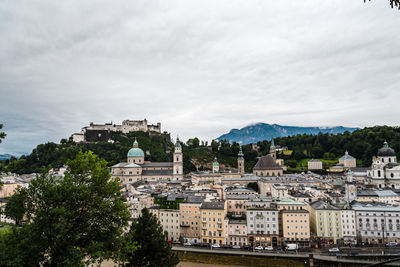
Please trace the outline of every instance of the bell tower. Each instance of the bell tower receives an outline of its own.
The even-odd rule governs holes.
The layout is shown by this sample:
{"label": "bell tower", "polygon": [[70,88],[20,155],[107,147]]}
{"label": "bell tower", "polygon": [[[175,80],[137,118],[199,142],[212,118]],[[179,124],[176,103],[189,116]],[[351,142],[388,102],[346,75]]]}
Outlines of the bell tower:
{"label": "bell tower", "polygon": [[182,148],[180,142],[178,137],[175,146],[173,158],[173,180],[182,180],[183,178],[183,157]]}
{"label": "bell tower", "polygon": [[272,159],[276,160],[276,148],[274,143],[274,139],[272,137],[271,142],[271,144],[269,154],[274,158]]}
{"label": "bell tower", "polygon": [[243,176],[245,172],[244,163],[245,165],[244,159],[244,155],[242,150],[242,146],[240,146],[240,150],[239,150],[237,162],[238,162],[238,173],[242,176]]}
{"label": "bell tower", "polygon": [[351,203],[353,201],[357,199],[357,189],[355,184],[353,181],[353,174],[351,170],[349,170],[347,174],[347,177],[345,187],[345,198],[347,202],[347,203]]}

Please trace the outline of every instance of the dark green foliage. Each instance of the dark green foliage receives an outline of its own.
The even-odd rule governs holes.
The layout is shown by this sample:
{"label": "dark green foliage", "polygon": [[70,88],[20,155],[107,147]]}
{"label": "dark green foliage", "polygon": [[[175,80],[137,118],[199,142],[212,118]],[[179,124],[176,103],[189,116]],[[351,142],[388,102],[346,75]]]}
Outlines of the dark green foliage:
{"label": "dark green foliage", "polygon": [[[91,150],[109,163],[110,166],[126,160],[126,155],[136,136],[140,146],[145,152],[149,150],[150,154],[145,156],[145,160],[156,161],[172,161],[173,144],[158,136],[149,137],[148,133],[136,132],[125,135],[121,133],[113,133],[112,138],[115,143],[76,144],[69,142],[61,144],[49,143],[38,145],[29,156],[23,156],[19,159],[14,158],[9,161],[7,167],[8,171],[21,174],[26,173],[39,172],[43,166],[59,167],[65,164],[68,160],[72,159],[81,151]],[[278,157],[283,158],[289,166],[295,166],[294,162],[307,158],[321,158],[329,160],[336,160],[343,155],[346,150],[353,156],[361,161],[362,166],[370,166],[372,157],[383,144],[386,139],[400,157],[400,131],[399,127],[377,126],[357,130],[352,133],[347,132],[335,135],[328,134],[308,135],[275,138],[275,145],[286,146],[294,153],[287,155],[279,152]],[[219,142],[213,140],[210,147],[201,146],[195,147],[181,143],[183,152],[183,169],[185,174],[196,170],[196,165],[199,169],[210,169],[210,164],[215,156],[218,158],[219,163],[229,167],[237,167],[237,156],[239,149],[239,143],[230,143],[223,140]],[[242,145],[245,161],[245,172],[251,172],[259,156],[269,154],[270,141],[261,141],[256,144],[260,147],[260,151],[253,151],[251,145]]]}
{"label": "dark green foliage", "polygon": [[133,251],[125,250],[122,257],[122,261],[129,262],[124,266],[144,267],[148,266],[154,267],[158,266],[169,267],[175,266],[179,263],[179,259],[176,253],[171,250],[171,244],[167,241],[167,237],[156,217],[150,213],[148,209],[142,209],[142,215],[133,221],[129,232],[126,237],[129,243],[138,246]]}
{"label": "dark green foliage", "polygon": [[290,137],[276,138],[274,142],[282,146],[286,146],[293,151],[292,156],[281,156],[286,160],[290,159],[298,161],[305,158],[313,158],[336,159],[344,155],[345,151],[348,150],[349,154],[362,161],[362,166],[370,166],[372,158],[383,145],[383,141],[387,141],[392,148],[396,151],[398,158],[400,155],[400,127],[378,126],[357,130],[352,133],[346,132],[342,134],[332,135],[328,134],[310,135],[299,135]]}
{"label": "dark green foliage", "polygon": [[259,192],[259,187],[257,182],[252,182],[248,184],[247,187],[252,189],[257,192]]}
{"label": "dark green foliage", "polygon": [[[22,202],[24,206],[14,212],[18,217],[20,211],[24,210],[27,223],[23,224],[21,229],[13,231],[11,235],[1,241],[8,247],[7,251],[1,255],[0,262],[12,265],[14,254],[20,254],[24,263],[32,261],[32,264],[23,264],[30,266],[46,265],[51,266],[80,266],[87,263],[115,257],[122,244],[121,236],[130,216],[125,201],[125,197],[121,194],[118,180],[111,178],[105,161],[100,159],[91,152],[84,153],[80,152],[74,160],[68,161],[68,168],[64,179],[56,179],[45,172],[31,182],[29,188],[20,190],[13,196],[14,201],[7,204],[6,208],[10,212]],[[13,207],[7,207],[13,203]],[[22,240],[19,244],[18,239]]]}
{"label": "dark green foliage", "polygon": [[[397,7],[400,11],[400,0],[389,0],[389,1],[391,8]],[[364,4],[366,1],[367,0],[364,0]],[[368,0],[370,1],[372,0]]]}
{"label": "dark green foliage", "polygon": [[[0,131],[0,143],[2,142],[2,138],[3,140],[6,136],[6,134],[5,133]],[[0,124],[0,130],[3,128],[3,124]]]}
{"label": "dark green foliage", "polygon": [[52,167],[57,168],[66,164],[68,160],[74,159],[79,152],[93,151],[97,155],[107,161],[109,166],[113,165],[126,160],[127,153],[132,146],[134,139],[137,138],[140,146],[146,153],[147,149],[151,154],[145,156],[145,160],[154,161],[172,161],[172,155],[166,153],[167,148],[173,152],[173,144],[158,136],[154,136],[150,138],[148,133],[141,132],[130,133],[126,135],[118,132],[112,134],[113,143],[103,142],[87,144],[76,144],[71,141],[61,140],[61,144],[56,144],[51,142],[39,145],[34,149],[30,155],[22,156],[18,159],[14,158],[9,161],[8,166],[8,171],[19,174],[30,173],[40,173],[42,167]]}
{"label": "dark green foliage", "polygon": [[154,204],[158,204],[161,209],[179,209],[179,203],[182,203],[184,200],[184,198],[177,198],[173,201],[171,201],[167,200],[167,197],[155,197],[154,200]]}
{"label": "dark green foliage", "polygon": [[23,217],[26,212],[26,205],[25,203],[27,195],[27,189],[25,188],[18,187],[15,191],[15,192],[8,200],[5,209],[5,214],[8,218],[13,219],[18,227],[21,224]]}

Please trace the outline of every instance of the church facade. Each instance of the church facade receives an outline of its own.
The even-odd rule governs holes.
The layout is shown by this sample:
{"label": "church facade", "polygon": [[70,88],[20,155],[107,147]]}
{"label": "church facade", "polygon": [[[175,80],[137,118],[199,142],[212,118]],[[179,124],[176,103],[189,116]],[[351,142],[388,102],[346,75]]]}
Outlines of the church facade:
{"label": "church facade", "polygon": [[373,158],[371,168],[367,171],[367,175],[370,183],[375,185],[379,188],[383,188],[387,187],[399,189],[400,187],[400,165],[397,161],[396,153],[392,148],[391,149],[386,141],[382,148],[378,150],[377,156]]}
{"label": "church facade", "polygon": [[123,184],[130,184],[139,181],[157,181],[161,180],[178,181],[183,179],[183,156],[182,149],[179,138],[176,143],[173,158],[173,162],[149,162],[144,160],[144,154],[143,150],[139,148],[139,143],[135,140],[132,147],[127,154],[127,162],[121,162],[111,167],[111,171],[112,177],[119,177]]}

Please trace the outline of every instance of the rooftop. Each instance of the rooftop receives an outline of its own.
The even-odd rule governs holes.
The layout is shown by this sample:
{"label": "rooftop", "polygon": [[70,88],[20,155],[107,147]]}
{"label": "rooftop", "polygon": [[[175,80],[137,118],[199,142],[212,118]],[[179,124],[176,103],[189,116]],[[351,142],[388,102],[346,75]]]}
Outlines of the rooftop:
{"label": "rooftop", "polygon": [[225,208],[225,201],[215,201],[211,202],[203,202],[201,208],[201,209],[218,210],[224,210]]}

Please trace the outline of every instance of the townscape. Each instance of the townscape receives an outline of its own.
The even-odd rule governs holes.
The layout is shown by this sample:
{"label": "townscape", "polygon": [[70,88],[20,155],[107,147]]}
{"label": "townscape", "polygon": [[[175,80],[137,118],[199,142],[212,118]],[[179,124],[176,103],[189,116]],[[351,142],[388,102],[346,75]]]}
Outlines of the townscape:
{"label": "townscape", "polygon": [[[286,174],[285,160],[279,158],[273,138],[267,155],[260,156],[251,173],[245,173],[245,156],[241,147],[237,156],[237,168],[222,169],[216,156],[211,164],[212,170],[183,173],[183,160],[185,156],[182,150],[181,142],[178,137],[174,146],[172,162],[147,162],[145,154],[136,138],[126,155],[126,161],[111,166],[110,171],[113,178],[119,178],[121,190],[126,197],[132,220],[141,216],[142,209],[146,208],[157,217],[163,228],[167,233],[168,240],[174,245],[243,248],[254,250],[290,250],[291,246],[297,250],[308,249],[350,247],[368,245],[394,245],[400,242],[400,169],[395,152],[386,141],[372,159],[372,166],[365,168],[357,167],[355,158],[347,152],[341,157],[331,171],[322,175],[315,172],[323,168],[321,160],[312,159],[308,161],[308,172]],[[27,187],[36,174],[27,175],[3,174],[3,186],[0,192],[0,197],[6,201],[18,186]],[[150,131],[161,134],[160,123],[158,129],[136,128],[126,129],[127,132]],[[48,171],[53,175],[62,178],[66,169],[66,166]],[[77,141],[73,135],[74,142],[86,142],[82,136]],[[2,215],[2,221],[12,222],[8,218]],[[101,136],[96,132],[94,136]]]}

